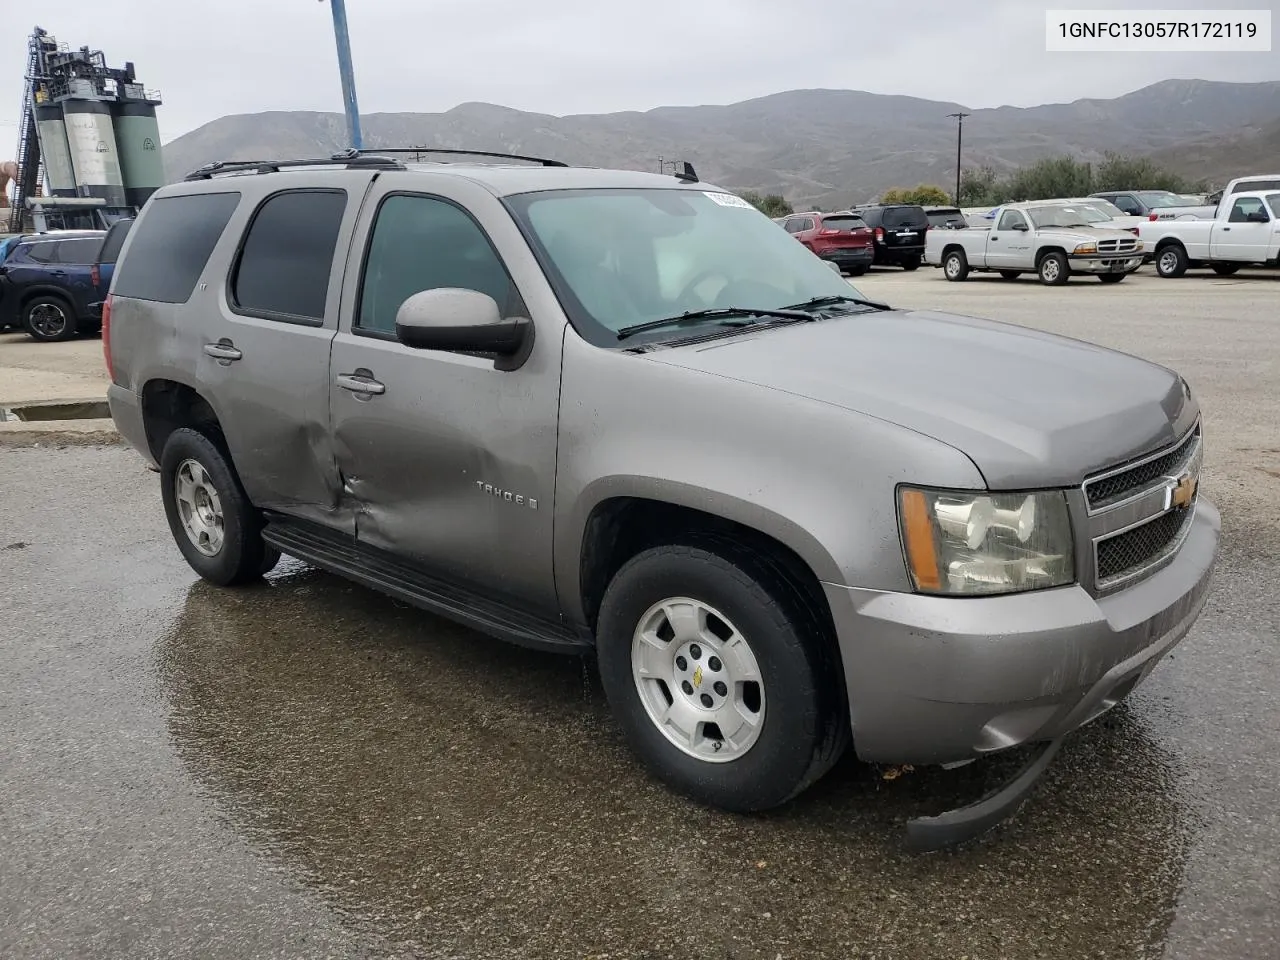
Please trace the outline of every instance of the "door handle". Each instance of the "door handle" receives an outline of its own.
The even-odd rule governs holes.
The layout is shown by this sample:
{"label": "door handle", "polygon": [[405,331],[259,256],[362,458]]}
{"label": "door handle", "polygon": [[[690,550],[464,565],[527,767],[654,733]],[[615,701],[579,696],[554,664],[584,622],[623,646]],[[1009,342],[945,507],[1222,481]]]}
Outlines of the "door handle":
{"label": "door handle", "polygon": [[224,338],[216,343],[205,343],[203,350],[209,356],[216,359],[224,365],[242,358],[243,354],[239,349],[235,347],[229,339]]}
{"label": "door handle", "polygon": [[61,277],[66,276],[66,271],[60,270],[54,270],[50,271],[51,275]]}
{"label": "door handle", "polygon": [[1231,228],[1229,227],[1223,227],[1222,230],[1224,232],[1229,232]]}
{"label": "door handle", "polygon": [[341,388],[359,395],[364,394],[366,399],[372,395],[380,395],[385,393],[385,385],[374,379],[369,371],[359,370],[351,374],[339,374],[335,379],[336,384]]}

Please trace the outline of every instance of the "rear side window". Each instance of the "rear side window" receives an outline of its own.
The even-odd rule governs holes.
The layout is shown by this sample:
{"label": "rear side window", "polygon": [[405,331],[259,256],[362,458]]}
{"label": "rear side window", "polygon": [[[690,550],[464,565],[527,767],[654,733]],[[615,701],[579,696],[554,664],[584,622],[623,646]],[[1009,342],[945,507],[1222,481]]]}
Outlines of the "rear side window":
{"label": "rear side window", "polygon": [[338,235],[346,208],[347,196],[343,190],[297,190],[274,195],[263,202],[250,222],[237,263],[232,274],[231,301],[242,312],[270,317],[323,320]]}
{"label": "rear side window", "polygon": [[134,221],[133,219],[119,220],[110,228],[99,252],[97,262],[103,264],[113,264],[117,261],[119,253],[130,230]]}
{"label": "rear side window", "polygon": [[850,231],[865,228],[866,224],[860,217],[852,216],[825,216],[822,221],[825,228],[843,231]]}
{"label": "rear side window", "polygon": [[129,256],[120,264],[112,292],[119,297],[181,304],[188,300],[213,250],[241,199],[239,192],[220,192],[153,199],[148,203],[139,232],[129,247]]}
{"label": "rear side window", "polygon": [[61,241],[55,245],[57,262],[63,264],[87,265],[94,263],[103,243],[102,238],[87,238]]}
{"label": "rear side window", "polygon": [[859,215],[864,222],[870,226],[877,226],[881,225],[881,218],[882,211],[875,208],[870,208],[859,212]]}
{"label": "rear side window", "polygon": [[893,227],[916,226],[923,227],[928,225],[928,220],[922,208],[918,206],[885,207],[883,218],[883,225],[887,227]]}

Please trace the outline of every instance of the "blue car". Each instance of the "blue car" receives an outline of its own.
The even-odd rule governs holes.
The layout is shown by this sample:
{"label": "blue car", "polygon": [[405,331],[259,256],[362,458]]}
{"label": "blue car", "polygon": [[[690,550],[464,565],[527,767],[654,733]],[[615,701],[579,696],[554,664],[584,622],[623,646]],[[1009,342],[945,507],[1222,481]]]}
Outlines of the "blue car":
{"label": "blue car", "polygon": [[94,282],[94,269],[106,232],[97,231],[71,231],[21,236],[8,241],[0,267],[0,327],[21,327],[34,339],[41,341],[67,340],[79,333],[93,333],[100,329],[100,314],[95,314],[94,305],[104,299]]}

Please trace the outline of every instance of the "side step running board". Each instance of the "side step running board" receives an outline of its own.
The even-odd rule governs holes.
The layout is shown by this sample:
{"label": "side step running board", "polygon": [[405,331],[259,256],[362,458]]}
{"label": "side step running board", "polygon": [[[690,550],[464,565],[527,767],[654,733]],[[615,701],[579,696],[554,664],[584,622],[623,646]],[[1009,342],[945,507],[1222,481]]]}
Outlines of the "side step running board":
{"label": "side step running board", "polygon": [[263,538],[281,552],[481,632],[518,645],[555,652],[579,654],[592,648],[591,640],[560,623],[539,614],[525,612],[434,576],[413,564],[319,526],[270,513]]}

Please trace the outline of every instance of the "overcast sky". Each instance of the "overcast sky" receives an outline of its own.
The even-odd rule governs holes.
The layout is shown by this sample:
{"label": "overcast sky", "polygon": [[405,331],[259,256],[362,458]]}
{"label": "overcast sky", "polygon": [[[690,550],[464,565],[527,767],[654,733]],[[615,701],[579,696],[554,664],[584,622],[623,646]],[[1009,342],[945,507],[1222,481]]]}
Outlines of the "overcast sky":
{"label": "overcast sky", "polygon": [[[1170,77],[1239,81],[1280,80],[1280,53],[1188,54],[1065,54],[1044,52],[1044,10],[1075,4],[1027,0],[660,0],[346,0],[361,112],[444,111],[464,101],[486,101],[551,114],[640,110],[662,105],[727,103],[794,88],[847,88],[962,102],[966,106],[1030,105],[1118,95]],[[33,20],[67,44],[105,50],[110,67],[132,60],[144,85],[162,92],[161,131],[166,141],[226,114],[272,110],[342,110],[330,11],[327,0],[41,0],[27,5],[18,0],[0,31],[0,160],[16,148],[26,36]],[[1079,0],[1088,8],[1277,8],[1277,0],[1156,0]]]}

